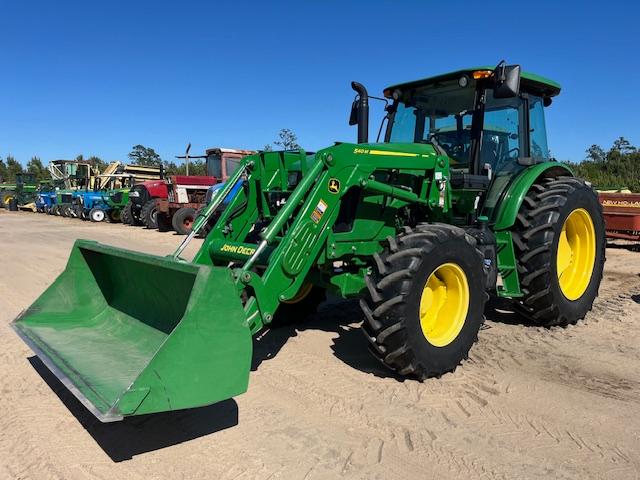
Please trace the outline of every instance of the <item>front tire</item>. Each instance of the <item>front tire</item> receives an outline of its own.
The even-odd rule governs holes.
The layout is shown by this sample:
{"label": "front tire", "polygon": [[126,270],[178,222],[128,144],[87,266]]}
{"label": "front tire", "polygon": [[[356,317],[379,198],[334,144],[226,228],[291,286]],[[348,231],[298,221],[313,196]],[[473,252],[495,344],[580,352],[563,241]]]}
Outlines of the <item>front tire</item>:
{"label": "front tire", "polygon": [[150,229],[157,229],[157,214],[156,199],[151,199],[145,203],[141,210],[140,214],[140,218],[145,226]]}
{"label": "front tire", "polygon": [[129,202],[122,210],[121,216],[121,220],[123,224],[127,225],[131,225],[132,223],[132,218],[131,205]]}
{"label": "front tire", "polygon": [[422,224],[413,229],[405,226],[405,232],[394,238],[389,237],[382,253],[375,255],[371,276],[367,277],[369,295],[360,301],[365,317],[362,328],[370,344],[370,352],[387,367],[401,375],[416,377],[421,380],[451,372],[466,358],[471,347],[477,340],[479,330],[484,320],[484,306],[487,298],[482,253],[477,249],[475,240],[458,227],[441,224]]}
{"label": "front tire", "polygon": [[99,223],[100,222],[104,221],[106,217],[106,215],[105,211],[99,208],[94,208],[90,210],[89,215],[89,219],[93,222]]}
{"label": "front tire", "polygon": [[520,311],[535,324],[543,326],[566,326],[584,318],[591,309],[598,292],[603,273],[605,257],[605,229],[601,206],[596,193],[585,181],[572,177],[543,178],[533,185],[527,194],[518,214],[514,232],[514,241],[519,275],[524,296],[516,302]]}
{"label": "front tire", "polygon": [[304,283],[295,297],[288,301],[281,302],[270,324],[273,327],[278,327],[300,323],[317,312],[318,308],[326,299],[326,289],[309,283]]}
{"label": "front tire", "polygon": [[176,211],[171,220],[173,228],[178,234],[183,235],[187,235],[191,233],[192,227],[196,217],[196,209],[189,207],[182,207]]}
{"label": "front tire", "polygon": [[122,219],[121,211],[119,209],[113,208],[111,209],[110,209],[107,215],[108,217],[109,222],[114,223],[120,223]]}

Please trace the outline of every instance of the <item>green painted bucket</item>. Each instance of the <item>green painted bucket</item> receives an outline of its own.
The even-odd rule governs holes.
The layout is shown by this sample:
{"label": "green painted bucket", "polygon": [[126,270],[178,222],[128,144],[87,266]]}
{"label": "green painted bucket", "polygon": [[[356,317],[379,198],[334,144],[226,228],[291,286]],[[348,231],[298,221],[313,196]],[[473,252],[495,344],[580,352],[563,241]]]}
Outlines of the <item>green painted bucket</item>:
{"label": "green painted bucket", "polygon": [[240,299],[228,269],[180,262],[170,259],[115,248],[79,239],[74,246],[65,270],[45,292],[13,322],[12,326],[43,362],[90,411],[103,422],[120,420],[125,416],[175,410],[208,405],[243,393],[247,390],[252,350],[251,336]]}

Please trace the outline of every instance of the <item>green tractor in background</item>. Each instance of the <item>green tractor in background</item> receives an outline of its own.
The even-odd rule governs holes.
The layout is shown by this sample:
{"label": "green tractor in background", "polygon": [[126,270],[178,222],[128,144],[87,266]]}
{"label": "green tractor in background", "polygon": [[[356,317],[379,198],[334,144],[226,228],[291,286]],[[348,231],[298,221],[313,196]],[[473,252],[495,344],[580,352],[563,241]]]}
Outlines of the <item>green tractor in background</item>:
{"label": "green tractor in background", "polygon": [[[4,208],[9,209],[13,200],[18,208],[23,208],[35,201],[38,186],[34,173],[23,172],[16,174],[14,183],[4,183],[0,184],[0,208]],[[35,203],[33,208],[27,206],[27,210],[35,211]]]}
{"label": "green tractor in background", "polygon": [[135,179],[135,175],[127,174],[120,174],[121,178],[121,186],[118,188],[114,188],[108,192],[107,202],[109,209],[109,220],[115,223],[122,222],[122,214],[129,201],[129,193],[131,189],[136,182]]}
{"label": "green tractor in background", "polygon": [[[247,391],[252,351],[251,337],[270,325],[300,317],[316,308],[327,292],[360,299],[364,318],[362,330],[374,357],[399,375],[422,379],[453,371],[467,356],[480,330],[489,293],[507,299],[536,326],[564,326],[582,319],[591,308],[602,278],[605,246],[602,212],[595,191],[565,166],[549,158],[543,110],[561,90],[558,83],[501,63],[495,68],[473,68],[387,87],[384,138],[371,144],[368,139],[369,97],[361,83],[351,84],[357,93],[349,122],[358,125],[358,143],[337,143],[310,155],[301,151],[263,152],[245,157],[241,165],[197,218],[193,230],[171,257],[156,257],[80,240],[75,245],[64,273],[12,324],[17,332],[61,381],[103,422],[128,416],[208,405]],[[191,262],[179,256],[204,225],[211,229]],[[229,202],[212,225],[208,223],[225,199]],[[137,289],[129,288],[134,277]]]}

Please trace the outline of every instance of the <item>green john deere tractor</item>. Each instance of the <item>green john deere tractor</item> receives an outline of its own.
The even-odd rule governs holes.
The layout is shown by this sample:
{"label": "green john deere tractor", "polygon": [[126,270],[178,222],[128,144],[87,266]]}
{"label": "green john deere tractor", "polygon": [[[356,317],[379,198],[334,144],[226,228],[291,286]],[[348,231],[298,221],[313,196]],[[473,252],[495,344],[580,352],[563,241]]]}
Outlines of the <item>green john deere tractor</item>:
{"label": "green john deere tractor", "polygon": [[[572,324],[590,311],[602,277],[605,243],[601,210],[595,192],[564,165],[549,159],[543,110],[561,90],[557,83],[501,63],[496,68],[472,68],[389,87],[383,92],[387,102],[384,138],[371,144],[368,139],[369,98],[366,89],[356,82],[350,123],[358,125],[358,143],[337,143],[312,154],[301,151],[263,152],[245,157],[240,167],[197,218],[192,232],[170,257],[158,257],[80,240],[75,243],[65,271],[12,325],[61,381],[103,422],[128,416],[207,405],[243,393],[247,389],[252,351],[252,335],[273,324],[313,310],[328,291],[360,299],[364,316],[362,329],[373,355],[397,374],[422,379],[452,371],[466,358],[479,333],[488,293],[507,298],[534,324],[547,326]],[[226,204],[193,260],[181,259],[185,247],[227,198]],[[130,288],[132,278],[137,279],[137,289]]]}
{"label": "green john deere tractor", "polygon": [[[38,186],[33,173],[25,172],[15,174],[15,183],[0,183],[0,208],[4,208],[9,209],[10,204],[14,199],[18,208],[19,208],[34,201],[35,199]],[[30,206],[28,209],[31,210]]]}

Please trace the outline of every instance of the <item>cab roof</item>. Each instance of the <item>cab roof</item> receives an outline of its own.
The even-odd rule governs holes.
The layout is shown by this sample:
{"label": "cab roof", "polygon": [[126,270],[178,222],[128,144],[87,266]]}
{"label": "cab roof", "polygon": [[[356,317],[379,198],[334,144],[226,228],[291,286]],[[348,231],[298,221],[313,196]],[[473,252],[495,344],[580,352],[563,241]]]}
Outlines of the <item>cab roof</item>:
{"label": "cab roof", "polygon": [[[552,97],[560,94],[561,86],[557,82],[530,72],[521,71],[521,89],[527,92],[545,97]],[[474,71],[483,70],[488,70],[493,71],[495,67],[487,66],[480,66],[471,68],[463,69],[435,76],[398,84],[390,86],[385,89],[385,96],[390,96],[391,92],[396,89],[402,89],[413,88],[422,85],[426,85],[448,80],[453,80],[465,75],[471,78]]]}

